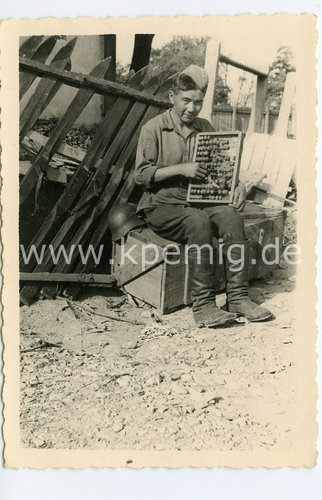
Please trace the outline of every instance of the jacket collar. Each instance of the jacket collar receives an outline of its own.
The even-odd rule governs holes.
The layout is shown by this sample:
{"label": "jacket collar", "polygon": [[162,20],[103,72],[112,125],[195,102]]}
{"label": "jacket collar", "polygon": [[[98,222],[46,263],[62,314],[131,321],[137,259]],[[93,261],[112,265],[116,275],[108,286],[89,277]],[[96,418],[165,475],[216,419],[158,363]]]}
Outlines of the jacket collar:
{"label": "jacket collar", "polygon": [[[171,109],[167,109],[163,114],[162,119],[163,117],[162,129],[165,130],[175,130],[176,128],[171,115]],[[192,125],[195,130],[200,131],[202,130],[202,127],[200,123],[198,118],[196,118],[193,123]]]}

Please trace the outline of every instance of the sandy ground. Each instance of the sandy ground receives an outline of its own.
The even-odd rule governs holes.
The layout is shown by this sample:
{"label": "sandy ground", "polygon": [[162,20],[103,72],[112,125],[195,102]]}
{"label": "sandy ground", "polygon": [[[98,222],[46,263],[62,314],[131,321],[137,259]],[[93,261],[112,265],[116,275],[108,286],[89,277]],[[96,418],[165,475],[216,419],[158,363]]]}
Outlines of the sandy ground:
{"label": "sandy ground", "polygon": [[[179,449],[213,449],[217,451],[286,448],[292,443],[292,408],[294,404],[294,309],[293,305],[295,285],[293,271],[283,265],[268,279],[255,281],[251,287],[251,297],[271,309],[277,318],[273,322],[261,323],[240,322],[235,326],[223,329],[198,329],[193,327],[191,310],[186,308],[166,316],[159,316],[147,306],[137,307],[121,295],[94,290],[77,302],[69,303],[65,300],[39,301],[30,307],[21,307],[21,438],[23,446],[40,448]],[[115,316],[119,321],[105,316]]]}

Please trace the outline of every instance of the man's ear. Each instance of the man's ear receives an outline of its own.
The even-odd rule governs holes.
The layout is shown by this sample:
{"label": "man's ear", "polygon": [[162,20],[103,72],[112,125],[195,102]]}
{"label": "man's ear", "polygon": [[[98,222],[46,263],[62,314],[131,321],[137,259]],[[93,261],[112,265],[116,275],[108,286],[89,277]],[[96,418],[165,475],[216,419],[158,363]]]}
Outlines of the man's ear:
{"label": "man's ear", "polygon": [[174,104],[174,94],[172,90],[170,90],[168,95],[170,103],[173,104]]}

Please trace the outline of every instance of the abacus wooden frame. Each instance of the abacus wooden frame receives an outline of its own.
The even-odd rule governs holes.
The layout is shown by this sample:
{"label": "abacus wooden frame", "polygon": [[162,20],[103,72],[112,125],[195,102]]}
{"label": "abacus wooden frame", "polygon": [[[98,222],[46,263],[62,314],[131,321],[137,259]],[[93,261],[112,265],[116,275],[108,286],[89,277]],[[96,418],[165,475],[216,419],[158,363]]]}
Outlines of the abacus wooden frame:
{"label": "abacus wooden frame", "polygon": [[191,182],[189,183],[187,197],[187,201],[194,204],[205,204],[209,205],[226,204],[234,203],[233,202],[234,193],[238,183],[242,151],[245,134],[239,131],[221,131],[219,132],[200,132],[197,136],[196,146],[193,157],[193,162],[196,161],[199,139],[204,136],[209,136],[224,138],[237,137],[238,141],[236,159],[232,181],[232,185],[230,191],[230,195],[229,199],[221,200],[217,200],[201,199],[197,200],[190,198],[191,194],[191,188],[193,187],[203,185],[201,184],[195,184]]}

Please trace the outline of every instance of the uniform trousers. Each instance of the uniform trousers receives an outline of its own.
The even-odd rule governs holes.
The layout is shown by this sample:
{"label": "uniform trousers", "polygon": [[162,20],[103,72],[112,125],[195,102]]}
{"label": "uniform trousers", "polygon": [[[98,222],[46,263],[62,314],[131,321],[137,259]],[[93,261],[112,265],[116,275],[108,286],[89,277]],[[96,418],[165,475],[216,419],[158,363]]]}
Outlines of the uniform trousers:
{"label": "uniform trousers", "polygon": [[217,246],[220,238],[223,244],[238,242],[246,240],[243,219],[239,211],[233,207],[226,205],[219,205],[215,206],[198,208],[190,206],[167,204],[161,204],[150,210],[146,211],[146,219],[149,226],[155,233],[164,238],[168,239],[177,243],[202,245],[207,244]]}

